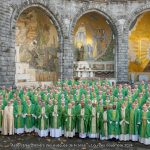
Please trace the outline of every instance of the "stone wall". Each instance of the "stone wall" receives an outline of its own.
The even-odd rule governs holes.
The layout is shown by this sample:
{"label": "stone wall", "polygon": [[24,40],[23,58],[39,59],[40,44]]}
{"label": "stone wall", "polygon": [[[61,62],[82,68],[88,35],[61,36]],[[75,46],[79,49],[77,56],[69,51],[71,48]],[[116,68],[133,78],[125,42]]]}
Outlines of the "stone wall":
{"label": "stone wall", "polygon": [[116,77],[118,82],[128,82],[128,37],[129,29],[131,24],[138,15],[143,12],[150,9],[150,4],[149,0],[87,0],[83,1],[77,0],[1,0],[0,3],[0,84],[6,84],[11,85],[15,84],[15,74],[16,70],[15,65],[15,32],[16,22],[20,14],[26,9],[32,7],[37,6],[44,10],[48,15],[51,19],[56,27],[59,34],[59,46],[60,44],[59,53],[59,66],[60,64],[59,77],[61,79],[67,79],[72,78],[73,74],[73,38],[74,28],[78,20],[81,16],[87,12],[95,11],[101,14],[107,18],[110,22],[112,26],[116,39],[117,44],[116,53],[116,69],[115,67]]}

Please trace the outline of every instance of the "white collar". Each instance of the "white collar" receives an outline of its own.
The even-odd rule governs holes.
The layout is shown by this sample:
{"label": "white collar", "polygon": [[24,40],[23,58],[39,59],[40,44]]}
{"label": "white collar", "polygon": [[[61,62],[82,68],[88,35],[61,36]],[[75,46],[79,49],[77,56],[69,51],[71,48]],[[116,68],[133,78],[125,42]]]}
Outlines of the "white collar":
{"label": "white collar", "polygon": [[142,112],[148,112],[149,110],[146,111],[142,110]]}

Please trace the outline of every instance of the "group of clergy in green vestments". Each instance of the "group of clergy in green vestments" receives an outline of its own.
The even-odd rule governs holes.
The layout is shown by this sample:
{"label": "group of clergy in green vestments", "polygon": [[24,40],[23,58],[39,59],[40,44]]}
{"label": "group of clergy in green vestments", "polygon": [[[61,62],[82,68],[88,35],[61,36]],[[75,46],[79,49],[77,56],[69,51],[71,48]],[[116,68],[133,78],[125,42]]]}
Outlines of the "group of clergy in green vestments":
{"label": "group of clergy in green vestments", "polygon": [[150,84],[143,81],[137,84],[132,87],[128,84],[112,84],[107,80],[92,81],[88,80],[77,81],[73,80],[66,80],[64,81],[59,81],[53,84],[43,86],[39,85],[39,87],[18,87],[14,89],[12,87],[6,88],[4,85],[0,90],[0,128],[1,134],[6,135],[29,133],[37,134],[41,137],[45,137],[49,136],[57,138],[63,136],[70,138],[74,137],[75,135],[81,138],[94,138],[102,140],[116,139],[122,141],[138,141],[149,146],[150,142]]}

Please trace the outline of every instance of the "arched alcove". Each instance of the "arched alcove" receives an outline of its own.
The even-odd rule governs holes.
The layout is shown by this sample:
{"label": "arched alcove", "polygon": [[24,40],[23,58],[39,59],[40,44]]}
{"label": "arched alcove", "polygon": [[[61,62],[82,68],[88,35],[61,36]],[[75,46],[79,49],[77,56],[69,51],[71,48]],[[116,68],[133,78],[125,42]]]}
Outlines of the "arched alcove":
{"label": "arched alcove", "polygon": [[42,82],[57,81],[59,77],[59,70],[60,72],[58,54],[60,46],[60,39],[57,29],[58,28],[51,19],[51,17],[42,8],[38,7],[30,7],[26,9],[19,15],[19,16],[16,23],[16,39],[15,43],[16,51],[16,83],[19,82]]}
{"label": "arched alcove", "polygon": [[102,14],[98,11],[88,11],[80,15],[79,15],[75,22],[73,33],[74,61],[74,75],[75,77],[88,78],[116,78],[116,71],[117,49],[117,31],[114,24],[111,23],[111,20],[108,19],[107,15]]}

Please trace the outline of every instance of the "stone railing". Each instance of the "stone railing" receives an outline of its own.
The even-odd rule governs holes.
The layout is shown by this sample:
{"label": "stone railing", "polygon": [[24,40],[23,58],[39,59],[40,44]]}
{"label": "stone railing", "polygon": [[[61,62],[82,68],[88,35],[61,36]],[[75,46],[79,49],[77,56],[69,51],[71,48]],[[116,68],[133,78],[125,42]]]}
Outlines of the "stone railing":
{"label": "stone railing", "polygon": [[37,70],[33,68],[30,68],[29,64],[27,63],[16,63],[16,73],[15,77],[16,83],[21,82],[46,82],[51,81],[56,82],[58,79],[58,73],[56,72],[45,71],[41,70]]}
{"label": "stone railing", "polygon": [[114,62],[112,61],[96,62],[95,62],[79,61],[78,62],[74,62],[74,77],[83,78],[114,78]]}
{"label": "stone railing", "polygon": [[129,79],[132,83],[136,82],[143,81],[143,80],[147,82],[150,82],[150,73],[148,72],[129,72],[128,76],[129,74]]}

